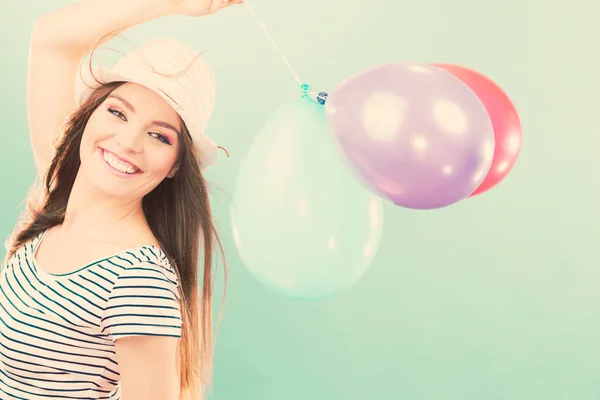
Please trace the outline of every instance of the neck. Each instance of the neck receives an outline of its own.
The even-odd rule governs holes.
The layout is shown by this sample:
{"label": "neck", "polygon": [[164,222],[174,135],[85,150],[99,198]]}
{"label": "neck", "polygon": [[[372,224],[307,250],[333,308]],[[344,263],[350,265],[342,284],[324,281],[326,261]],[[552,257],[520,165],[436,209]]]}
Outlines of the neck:
{"label": "neck", "polygon": [[98,240],[105,240],[116,239],[116,236],[125,236],[130,233],[132,226],[139,226],[140,220],[145,226],[146,223],[140,199],[133,201],[128,201],[121,198],[104,196],[86,185],[84,181],[78,174],[75,180],[69,199],[62,228],[63,233],[72,237],[87,238]]}

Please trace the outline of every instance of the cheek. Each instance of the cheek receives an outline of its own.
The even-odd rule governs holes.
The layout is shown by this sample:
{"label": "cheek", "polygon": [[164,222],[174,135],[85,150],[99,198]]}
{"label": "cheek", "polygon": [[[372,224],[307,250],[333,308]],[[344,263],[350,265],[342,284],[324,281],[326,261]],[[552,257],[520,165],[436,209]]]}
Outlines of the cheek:
{"label": "cheek", "polygon": [[158,175],[162,177],[168,175],[174,166],[177,159],[177,152],[173,149],[161,149],[159,150],[149,151],[147,155],[147,159],[152,161],[150,163],[153,174]]}
{"label": "cheek", "polygon": [[95,129],[93,125],[93,124],[88,123],[84,129],[83,133],[81,138],[80,151],[85,152],[87,152],[91,147],[95,141],[94,135]]}
{"label": "cheek", "polygon": [[104,127],[105,123],[101,118],[98,118],[98,116],[92,115],[85,126],[82,138],[82,142],[91,143],[99,139],[101,135],[100,132],[105,132],[106,128]]}

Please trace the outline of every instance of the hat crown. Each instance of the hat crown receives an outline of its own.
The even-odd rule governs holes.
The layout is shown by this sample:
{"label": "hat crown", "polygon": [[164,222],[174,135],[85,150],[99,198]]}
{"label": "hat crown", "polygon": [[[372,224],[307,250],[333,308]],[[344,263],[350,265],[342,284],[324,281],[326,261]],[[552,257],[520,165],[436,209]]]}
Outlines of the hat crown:
{"label": "hat crown", "polygon": [[164,38],[159,38],[144,43],[125,56],[115,65],[114,72],[130,75],[134,71],[144,70],[154,76],[155,89],[158,89],[172,101],[176,110],[188,124],[194,121],[188,128],[197,130],[203,134],[214,108],[215,100],[215,81],[213,71],[198,52],[175,40]]}

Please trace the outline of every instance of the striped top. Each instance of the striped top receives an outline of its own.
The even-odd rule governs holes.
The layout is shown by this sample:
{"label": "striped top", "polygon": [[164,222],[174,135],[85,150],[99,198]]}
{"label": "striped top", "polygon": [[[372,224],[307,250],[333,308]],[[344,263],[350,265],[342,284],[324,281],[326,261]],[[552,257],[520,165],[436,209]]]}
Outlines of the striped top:
{"label": "striped top", "polygon": [[126,250],[92,263],[68,274],[51,274],[43,270],[34,259],[36,249],[42,238],[42,234],[20,248],[18,252],[8,260],[0,272],[0,399],[46,400],[51,399],[120,399],[119,368],[115,356],[114,340],[125,336],[144,335],[181,337],[181,318],[176,274],[162,251],[155,246],[142,246]]}

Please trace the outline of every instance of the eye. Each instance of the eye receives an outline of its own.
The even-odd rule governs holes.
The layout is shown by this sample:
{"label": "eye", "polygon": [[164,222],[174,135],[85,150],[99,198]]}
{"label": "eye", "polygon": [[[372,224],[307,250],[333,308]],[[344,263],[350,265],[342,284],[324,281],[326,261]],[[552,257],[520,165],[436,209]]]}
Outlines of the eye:
{"label": "eye", "polygon": [[[162,142],[166,144],[171,145],[169,138],[165,135],[158,132],[149,132],[149,134]],[[111,107],[110,106],[107,110],[107,111],[124,121],[127,121],[126,116],[122,112],[115,108]]]}
{"label": "eye", "polygon": [[124,114],[120,111],[116,109],[111,107],[112,108],[108,108],[108,112],[109,112],[114,115],[123,120],[126,121],[126,118]]}
{"label": "eye", "polygon": [[168,138],[168,137],[160,133],[156,132],[149,132],[150,135],[156,138],[162,142],[166,144],[171,145],[171,143]]}

